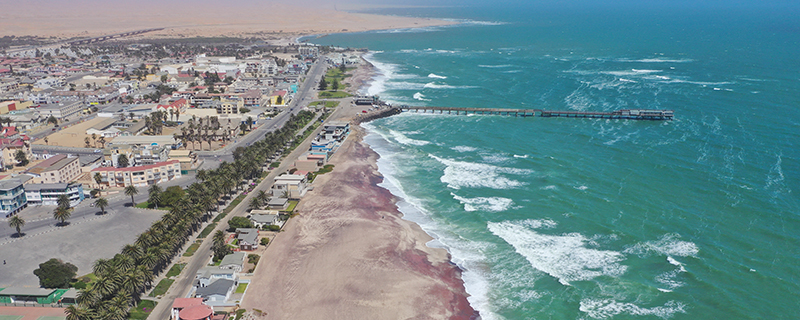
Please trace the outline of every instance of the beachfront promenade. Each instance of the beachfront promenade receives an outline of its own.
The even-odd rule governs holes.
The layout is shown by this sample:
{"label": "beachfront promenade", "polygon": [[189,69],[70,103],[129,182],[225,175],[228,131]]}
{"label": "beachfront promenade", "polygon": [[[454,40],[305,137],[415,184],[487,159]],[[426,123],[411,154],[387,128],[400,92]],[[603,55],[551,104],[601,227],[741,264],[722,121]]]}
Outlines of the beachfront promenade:
{"label": "beachfront promenade", "polygon": [[495,108],[474,108],[452,107],[429,107],[407,106],[396,107],[404,112],[411,112],[441,114],[467,115],[472,114],[499,115],[521,117],[556,117],[579,118],[621,119],[638,120],[672,120],[674,116],[674,110],[626,109],[609,112],[579,111],[560,111],[537,109],[517,109]]}

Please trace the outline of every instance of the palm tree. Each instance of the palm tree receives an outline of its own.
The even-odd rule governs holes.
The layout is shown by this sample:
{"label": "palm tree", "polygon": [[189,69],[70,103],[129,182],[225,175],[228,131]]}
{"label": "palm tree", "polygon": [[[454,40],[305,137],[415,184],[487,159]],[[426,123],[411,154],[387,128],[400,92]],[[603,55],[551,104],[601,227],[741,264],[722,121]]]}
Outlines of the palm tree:
{"label": "palm tree", "polygon": [[91,144],[90,143],[90,139],[87,135],[84,140],[86,148],[89,148]]}
{"label": "palm tree", "polygon": [[94,146],[96,147],[97,140],[97,136],[94,132],[91,137],[92,141]]}
{"label": "palm tree", "polygon": [[253,197],[249,205],[249,209],[252,211],[253,210],[258,210],[261,208],[262,204],[259,198],[255,197]]}
{"label": "palm tree", "polygon": [[57,204],[59,207],[70,208],[70,202],[69,197],[65,194],[60,194],[57,200]]}
{"label": "palm tree", "polygon": [[149,195],[149,202],[154,205],[157,210],[158,208],[158,204],[160,203],[162,190],[159,186],[154,184],[150,187],[148,191]]}
{"label": "palm tree", "polygon": [[102,197],[95,200],[94,205],[101,209],[102,214],[104,215],[105,213],[105,207],[109,206],[108,205],[108,200]]}
{"label": "palm tree", "polygon": [[65,207],[59,206],[54,210],[53,215],[56,220],[60,220],[60,225],[64,225],[66,220],[71,216],[71,211]]}
{"label": "palm tree", "polygon": [[21,228],[25,225],[25,220],[20,217],[17,215],[13,215],[9,220],[9,226],[16,229],[18,237],[22,236],[21,232]]}
{"label": "palm tree", "polygon": [[100,173],[98,172],[96,172],[93,178],[95,178],[94,179],[99,187],[102,181],[102,177]]}
{"label": "palm tree", "polygon": [[101,143],[101,146],[103,149],[106,142],[105,138],[104,136],[100,136],[98,139],[98,142]]}
{"label": "palm tree", "polygon": [[128,185],[124,190],[124,194],[131,197],[131,200],[132,206],[135,206],[134,196],[139,193],[135,186],[131,185]]}
{"label": "palm tree", "polygon": [[71,305],[66,307],[64,311],[66,315],[66,320],[90,320],[94,318],[94,313],[92,309],[82,307],[75,305]]}

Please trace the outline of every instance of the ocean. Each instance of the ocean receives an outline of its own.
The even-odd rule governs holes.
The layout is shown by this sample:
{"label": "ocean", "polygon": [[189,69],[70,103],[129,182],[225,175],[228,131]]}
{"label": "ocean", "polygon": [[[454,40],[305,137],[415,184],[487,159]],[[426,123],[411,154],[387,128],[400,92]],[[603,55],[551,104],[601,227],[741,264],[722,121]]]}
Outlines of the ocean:
{"label": "ocean", "polygon": [[674,121],[654,121],[513,117],[490,115],[440,115],[407,113],[363,124],[370,134],[364,140],[380,155],[379,168],[385,179],[382,185],[398,197],[401,212],[435,238],[429,245],[446,248],[461,269],[471,305],[486,319],[797,319],[800,302],[800,138],[800,21],[796,5],[781,2],[770,5],[737,1],[731,6],[678,3],[551,5],[499,5],[492,7],[416,8],[375,10],[382,14],[451,19],[460,23],[453,26],[328,35],[311,41],[317,44],[370,49],[366,57],[379,72],[363,91],[393,104],[457,107],[532,108],[559,110],[611,111],[621,109],[674,109]]}

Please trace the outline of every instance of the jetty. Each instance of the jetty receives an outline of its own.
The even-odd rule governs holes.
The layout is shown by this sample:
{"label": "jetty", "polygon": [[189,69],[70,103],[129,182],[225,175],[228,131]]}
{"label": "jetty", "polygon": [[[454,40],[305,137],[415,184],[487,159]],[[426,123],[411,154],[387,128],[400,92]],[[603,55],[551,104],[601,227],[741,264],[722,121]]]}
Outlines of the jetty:
{"label": "jetty", "polygon": [[396,107],[403,112],[410,112],[443,114],[466,115],[472,114],[499,115],[521,117],[555,117],[578,118],[620,119],[641,120],[672,120],[674,116],[674,110],[633,109],[625,109],[609,112],[587,111],[560,111],[537,109],[517,109],[495,108],[475,108],[453,107],[435,107],[405,106]]}

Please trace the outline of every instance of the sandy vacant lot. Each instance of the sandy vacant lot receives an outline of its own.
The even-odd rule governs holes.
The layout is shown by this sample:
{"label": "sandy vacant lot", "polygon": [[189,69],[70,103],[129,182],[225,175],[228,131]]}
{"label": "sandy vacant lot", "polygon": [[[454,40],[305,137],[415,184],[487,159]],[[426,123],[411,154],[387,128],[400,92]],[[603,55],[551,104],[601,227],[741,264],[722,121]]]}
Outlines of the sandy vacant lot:
{"label": "sandy vacant lot", "polygon": [[[89,137],[91,142],[90,147],[95,147],[90,135],[86,135],[86,130],[101,122],[109,119],[110,118],[94,117],[96,118],[81,122],[75,121],[69,122],[65,122],[61,124],[62,129],[47,136],[48,141],[47,144],[51,145],[71,147],[86,147],[84,138]],[[39,139],[33,143],[36,144],[46,145],[44,139]],[[106,138],[106,143],[110,142],[114,138]],[[97,147],[101,147],[101,145],[98,141]]]}

